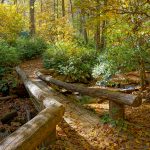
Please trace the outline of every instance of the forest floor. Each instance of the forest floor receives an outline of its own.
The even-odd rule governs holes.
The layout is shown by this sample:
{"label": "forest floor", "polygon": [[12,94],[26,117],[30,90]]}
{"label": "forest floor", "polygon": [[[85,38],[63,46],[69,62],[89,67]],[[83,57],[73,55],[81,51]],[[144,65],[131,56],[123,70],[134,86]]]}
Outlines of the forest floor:
{"label": "forest floor", "polygon": [[[120,122],[117,126],[110,124],[112,121],[109,123],[101,123],[108,120],[108,102],[104,101],[103,103],[87,104],[82,105],[82,104],[77,103],[75,99],[70,95],[64,96],[63,94],[62,97],[63,101],[60,101],[65,105],[66,110],[63,121],[57,126],[57,140],[54,144],[49,147],[40,149],[45,150],[150,150],[150,103],[145,102],[139,107],[135,108],[127,106],[125,111],[126,117],[124,122]],[[35,59],[37,60],[33,60],[26,62],[24,62],[21,66],[32,79],[36,77],[34,73],[37,70],[42,68],[42,63],[40,59]]]}

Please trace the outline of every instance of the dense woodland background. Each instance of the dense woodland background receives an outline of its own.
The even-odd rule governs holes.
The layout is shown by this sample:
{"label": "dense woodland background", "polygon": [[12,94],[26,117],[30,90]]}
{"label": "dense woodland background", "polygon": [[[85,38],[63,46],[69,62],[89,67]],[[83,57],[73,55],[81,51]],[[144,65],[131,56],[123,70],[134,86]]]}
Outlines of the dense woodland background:
{"label": "dense woodland background", "polygon": [[149,33],[149,0],[121,0],[117,1],[113,0],[82,0],[32,0],[28,1],[24,0],[1,0],[0,9],[0,57],[0,73],[2,78],[4,72],[21,61],[31,59],[40,55],[43,55],[43,63],[46,68],[53,68],[61,74],[68,76],[73,80],[78,81],[85,81],[94,78],[101,79],[102,77],[105,83],[112,75],[123,72],[136,71],[140,71],[141,81],[141,85],[144,86],[146,82],[145,75],[146,69],[149,69],[150,58],[149,41],[148,37]]}

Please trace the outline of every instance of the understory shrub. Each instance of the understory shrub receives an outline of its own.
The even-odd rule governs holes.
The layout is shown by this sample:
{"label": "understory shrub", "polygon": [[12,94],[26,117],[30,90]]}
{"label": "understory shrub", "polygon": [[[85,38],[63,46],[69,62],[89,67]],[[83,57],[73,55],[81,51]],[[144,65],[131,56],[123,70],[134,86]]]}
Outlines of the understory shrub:
{"label": "understory shrub", "polygon": [[97,83],[100,84],[107,84],[109,80],[110,80],[113,75],[121,73],[130,71],[135,70],[138,64],[137,63],[139,62],[135,61],[136,52],[132,49],[130,47],[130,49],[126,47],[121,47],[121,46],[119,47],[111,47],[111,48],[106,50],[104,53],[99,56],[98,61],[98,62],[93,69],[92,73],[93,77],[98,79],[101,81]]}
{"label": "understory shrub", "polygon": [[14,66],[19,63],[19,54],[16,48],[11,46],[6,42],[4,40],[0,40],[0,67],[10,67]]}
{"label": "understory shrub", "polygon": [[11,46],[6,42],[4,40],[0,40],[0,92],[4,94],[5,95],[9,94],[9,83],[11,83],[11,85],[15,85],[13,83],[15,82],[14,78],[11,77],[11,73],[13,69],[13,67],[17,65],[17,63],[18,65],[20,61],[19,56],[19,54],[16,48]]}
{"label": "understory shrub", "polygon": [[96,53],[94,49],[88,49],[75,43],[69,43],[59,42],[54,45],[50,45],[47,51],[44,53],[43,58],[44,66],[47,68],[52,68],[54,69],[61,74],[70,77],[72,80],[77,81],[83,81],[91,78],[92,68],[96,63]]}
{"label": "understory shrub", "polygon": [[16,40],[16,44],[15,46],[17,49],[19,53],[20,57],[20,59],[25,60],[31,59],[41,55],[43,53],[47,46],[45,41],[43,39],[36,37],[37,38],[21,37]]}

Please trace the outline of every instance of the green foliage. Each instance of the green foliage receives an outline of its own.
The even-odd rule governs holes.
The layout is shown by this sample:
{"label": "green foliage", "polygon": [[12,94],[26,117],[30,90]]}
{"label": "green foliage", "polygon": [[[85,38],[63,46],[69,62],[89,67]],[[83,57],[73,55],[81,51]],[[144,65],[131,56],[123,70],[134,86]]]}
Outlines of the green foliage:
{"label": "green foliage", "polygon": [[16,48],[11,46],[6,42],[4,40],[0,40],[0,66],[1,70],[0,68],[0,72],[2,72],[6,69],[1,67],[4,67],[12,67],[19,63],[19,54]]}
{"label": "green foliage", "polygon": [[125,130],[126,132],[127,128],[127,125],[125,121],[123,120],[114,120],[110,118],[109,114],[105,114],[105,116],[104,114],[100,120],[100,122],[104,123],[102,124],[108,124],[106,123],[110,124],[115,127],[119,127],[121,130]]}
{"label": "green foliage", "polygon": [[19,64],[20,60],[19,58],[19,54],[16,48],[9,45],[6,41],[2,40],[0,40],[0,92],[3,93],[8,94],[10,83],[12,87],[13,85],[14,87],[15,80],[12,76],[11,78],[11,73],[13,69],[12,68],[18,64]]}
{"label": "green foliage", "polygon": [[26,60],[31,59],[35,57],[39,56],[43,53],[47,46],[45,42],[45,41],[40,38],[31,38],[25,37],[21,37],[16,40],[16,45],[15,45],[20,55],[20,58]]}
{"label": "green foliage", "polygon": [[[7,81],[8,80],[1,80],[0,83],[0,92],[2,93],[6,93],[9,89],[9,87]],[[8,94],[9,94],[9,93],[8,92]],[[4,94],[4,95],[5,95],[6,94]]]}
{"label": "green foliage", "polygon": [[79,103],[82,104],[86,104],[90,103],[92,98],[88,96],[83,96],[79,99]]}
{"label": "green foliage", "polygon": [[104,53],[99,56],[99,62],[94,68],[92,74],[94,78],[98,78],[101,76],[102,76],[104,80],[105,80],[111,76],[115,74],[127,72],[137,70],[135,69],[139,68],[140,60],[141,57],[144,58],[144,52],[141,53],[138,49],[131,48],[128,41],[128,43],[124,43],[117,46],[112,46],[107,49],[106,50]]}
{"label": "green foliage", "polygon": [[80,46],[75,43],[68,43],[58,42],[60,43],[56,43],[56,45],[50,45],[49,49],[45,52],[43,59],[44,65],[47,68],[52,68],[59,72],[60,74],[68,76],[73,80],[76,81],[84,81],[85,79],[89,79],[91,78],[92,68],[96,63],[96,57],[95,50],[91,49],[88,49],[82,46]]}

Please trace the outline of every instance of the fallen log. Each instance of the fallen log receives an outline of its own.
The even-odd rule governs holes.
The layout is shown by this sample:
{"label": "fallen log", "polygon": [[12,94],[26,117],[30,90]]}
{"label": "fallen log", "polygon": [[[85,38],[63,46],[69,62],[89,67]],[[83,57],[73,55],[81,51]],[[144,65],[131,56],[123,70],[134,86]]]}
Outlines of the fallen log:
{"label": "fallen log", "polygon": [[112,91],[104,89],[94,88],[95,89],[91,88],[88,88],[80,86],[78,86],[68,83],[60,81],[55,79],[50,76],[43,75],[42,73],[38,72],[36,72],[36,75],[41,79],[44,81],[48,82],[46,83],[51,83],[64,88],[71,91],[76,92],[78,92],[84,95],[87,95],[93,97],[98,97],[104,99],[110,100],[115,102],[118,103],[125,105],[127,105],[131,106],[136,107],[140,106],[142,101],[140,96],[137,96],[129,94],[125,94],[120,92]]}
{"label": "fallen log", "polygon": [[17,98],[17,95],[11,95],[13,96],[0,97],[0,101],[7,101],[8,100]]}
{"label": "fallen log", "polygon": [[0,120],[3,124],[7,123],[11,120],[18,115],[16,110],[12,110],[14,111],[8,112],[1,117]]}

